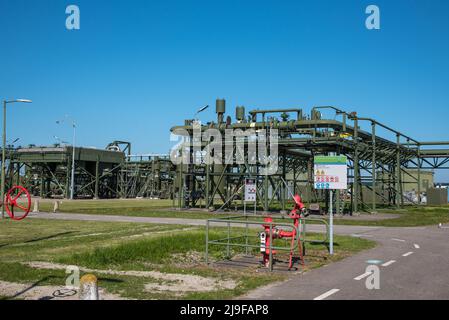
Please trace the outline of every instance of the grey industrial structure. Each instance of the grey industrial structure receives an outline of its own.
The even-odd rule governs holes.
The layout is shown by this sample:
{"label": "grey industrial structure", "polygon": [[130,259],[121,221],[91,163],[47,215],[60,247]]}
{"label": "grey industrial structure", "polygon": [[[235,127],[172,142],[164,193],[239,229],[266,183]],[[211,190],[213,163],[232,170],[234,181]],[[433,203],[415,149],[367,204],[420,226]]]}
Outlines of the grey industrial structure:
{"label": "grey industrial structure", "polygon": [[[365,210],[374,212],[379,205],[399,207],[405,203],[420,203],[421,197],[428,187],[433,187],[433,169],[449,169],[449,142],[420,142],[373,119],[360,117],[354,112],[347,112],[331,106],[314,107],[307,116],[301,108],[283,109],[252,110],[247,115],[243,106],[236,107],[236,119],[233,123],[230,117],[225,118],[225,100],[218,99],[216,103],[217,120],[200,125],[203,131],[209,128],[217,129],[224,134],[226,129],[239,129],[243,131],[277,129],[279,171],[266,176],[262,172],[262,158],[253,163],[248,159],[248,135],[244,141],[244,150],[233,147],[233,157],[244,156],[244,164],[224,164],[208,164],[201,162],[174,165],[167,155],[131,155],[131,143],[124,141],[113,141],[104,150],[81,147],[75,147],[75,198],[173,198],[179,208],[205,207],[214,210],[220,208],[232,209],[243,203],[244,178],[256,179],[258,205],[264,210],[275,208],[285,209],[291,193],[301,193],[306,202],[326,202],[326,192],[314,190],[313,159],[315,155],[337,154],[348,156],[348,191],[336,191],[336,213]],[[70,194],[70,177],[72,154],[72,146],[55,145],[46,147],[7,148],[7,175],[6,188],[16,184],[21,184],[28,188],[33,195],[50,198],[68,198]],[[171,132],[184,134],[187,138],[175,157],[187,152],[189,158],[193,158],[193,130],[196,120],[188,119],[183,125],[172,127]],[[325,119],[322,113],[323,109],[332,112],[331,118]],[[361,129],[361,123],[368,123],[371,129],[367,131]],[[388,139],[377,135],[380,130],[393,139]],[[208,142],[200,141],[201,151],[205,150]],[[410,198],[409,193],[416,193],[416,198]]]}
{"label": "grey industrial structure", "polygon": [[[92,148],[75,147],[75,198],[129,198],[144,197],[167,198],[174,192],[170,189],[173,184],[172,165],[166,156],[141,156],[136,159],[130,153],[131,143],[121,141],[113,141],[104,150]],[[71,146],[54,145],[49,147],[42,147],[30,146],[26,148],[8,149],[7,183],[6,188],[19,184],[24,186],[35,196],[46,198],[70,198],[70,176],[73,150]]]}
{"label": "grey industrial structure", "polygon": [[[360,211],[376,211],[376,205],[401,207],[405,203],[421,203],[421,196],[425,190],[422,186],[423,179],[430,183],[429,170],[449,168],[449,142],[420,142],[405,134],[389,127],[373,119],[358,116],[356,112],[347,112],[332,106],[312,107],[310,115],[306,115],[302,109],[281,109],[253,110],[247,115],[243,106],[236,107],[236,119],[234,123],[229,116],[225,119],[225,100],[218,99],[216,103],[217,120],[201,125],[202,132],[213,127],[221,132],[225,144],[225,130],[230,129],[246,131],[253,130],[277,130],[279,169],[276,173],[267,176],[260,172],[266,159],[258,159],[257,163],[251,164],[248,158],[248,140],[251,134],[245,137],[244,164],[225,164],[224,153],[221,164],[192,163],[179,166],[177,176],[178,204],[180,208],[198,206],[204,199],[206,208],[227,208],[232,209],[236,202],[243,201],[244,178],[255,178],[258,186],[258,203],[263,210],[268,210],[276,203],[284,210],[290,193],[300,192],[307,202],[326,202],[328,193],[314,189],[313,159],[315,155],[323,155],[334,154],[347,156],[349,184],[347,192],[336,191],[336,213]],[[186,120],[184,125],[171,128],[171,132],[186,135],[185,144],[180,150],[179,157],[184,153],[190,153],[189,159],[194,157],[194,126],[199,124],[193,120]],[[407,192],[410,186],[416,186],[416,199],[408,197]],[[334,113],[330,119],[323,118],[321,111],[325,110]],[[372,127],[369,131],[362,130],[360,126],[364,121]],[[377,135],[380,130],[393,137],[392,140]],[[234,145],[234,158],[242,154]],[[202,150],[206,150],[208,142],[200,141]],[[268,150],[269,138],[264,141]]]}

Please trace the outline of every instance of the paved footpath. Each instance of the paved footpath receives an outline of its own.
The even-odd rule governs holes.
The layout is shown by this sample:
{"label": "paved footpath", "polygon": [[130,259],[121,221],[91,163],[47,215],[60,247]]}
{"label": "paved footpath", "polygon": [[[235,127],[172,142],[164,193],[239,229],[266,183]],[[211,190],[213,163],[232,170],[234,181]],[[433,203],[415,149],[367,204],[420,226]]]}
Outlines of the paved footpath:
{"label": "paved footpath", "polygon": [[[259,288],[247,294],[243,299],[310,299],[321,300],[342,299],[346,300],[367,299],[449,299],[449,225],[439,228],[435,226],[408,228],[397,228],[336,225],[334,229],[336,234],[349,235],[374,240],[380,243],[377,247],[357,254],[338,262],[301,274],[295,274],[286,281]],[[98,215],[57,213],[53,214],[39,213],[31,218],[50,219],[129,222],[165,224],[196,225],[205,225],[206,221],[201,219],[191,219]],[[380,269],[380,289],[367,290],[365,283],[371,274],[366,274],[366,267],[370,264],[369,260],[376,260]],[[309,225],[307,230],[313,232],[321,232],[325,230],[319,225]]]}

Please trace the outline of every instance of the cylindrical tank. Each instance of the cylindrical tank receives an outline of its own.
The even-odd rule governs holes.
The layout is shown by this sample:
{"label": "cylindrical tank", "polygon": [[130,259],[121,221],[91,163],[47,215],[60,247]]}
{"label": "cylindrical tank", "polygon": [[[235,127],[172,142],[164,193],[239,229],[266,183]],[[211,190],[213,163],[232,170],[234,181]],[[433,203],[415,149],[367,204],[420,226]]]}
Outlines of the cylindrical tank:
{"label": "cylindrical tank", "polygon": [[219,113],[223,113],[224,115],[225,111],[225,99],[217,99],[216,102],[216,111],[217,115]]}
{"label": "cylindrical tank", "polygon": [[236,117],[237,121],[243,121],[245,118],[245,107],[243,106],[237,106],[236,109]]}
{"label": "cylindrical tank", "polygon": [[223,116],[225,112],[225,103],[226,105],[225,99],[217,99],[216,102],[216,107],[217,119],[218,123],[222,123],[223,121]]}

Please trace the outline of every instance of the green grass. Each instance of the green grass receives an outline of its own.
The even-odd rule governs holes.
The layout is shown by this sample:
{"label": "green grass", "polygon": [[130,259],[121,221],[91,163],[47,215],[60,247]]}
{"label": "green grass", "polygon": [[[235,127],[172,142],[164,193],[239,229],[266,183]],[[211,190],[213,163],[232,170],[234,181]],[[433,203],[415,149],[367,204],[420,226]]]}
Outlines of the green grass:
{"label": "green grass", "polygon": [[97,248],[92,252],[86,251],[82,253],[72,255],[58,259],[58,262],[69,264],[78,263],[84,266],[94,268],[108,268],[112,266],[123,266],[131,262],[149,262],[159,264],[168,261],[171,255],[178,253],[186,252],[191,250],[196,251],[201,251],[204,249],[205,239],[203,231],[188,231],[180,234],[173,234],[162,237],[158,237],[151,239],[147,239],[136,241],[129,243],[123,243],[116,246],[111,246],[104,248]]}
{"label": "green grass", "polygon": [[[200,253],[201,260],[194,263],[202,263],[204,258],[205,234],[204,229],[200,229],[167,235],[160,237],[139,240],[112,246],[90,250],[60,257],[56,262],[67,264],[73,264],[77,263],[85,267],[101,269],[114,268],[129,269],[130,267],[145,270],[149,263],[159,266],[165,270],[169,269],[173,270],[173,263],[182,264],[183,259],[172,258],[175,254],[190,252]],[[334,243],[337,253],[336,260],[362,250],[374,247],[375,243],[365,239],[335,235]],[[209,257],[216,261],[225,258],[224,246],[209,245]],[[326,255],[327,250],[324,244],[306,242],[306,250],[320,252]],[[209,233],[209,239],[214,240],[226,238],[226,228],[216,228]],[[307,233],[307,240],[324,240],[323,234]],[[244,234],[244,228],[232,228],[230,237],[235,237]],[[274,245],[289,247],[291,242],[283,239],[276,239]],[[255,245],[259,244],[256,230],[249,230],[253,234],[249,243]],[[244,252],[245,248],[231,247],[231,256]],[[230,242],[244,244],[243,240],[235,240]],[[255,248],[252,252],[258,255],[259,248]]]}
{"label": "green grass", "polygon": [[[195,219],[208,219],[232,215],[232,212],[211,213],[203,211],[180,211],[172,209],[172,200],[129,199],[125,200],[114,199],[112,200],[86,200],[64,201],[60,208],[60,212],[108,215],[116,215],[146,217],[178,218]],[[407,227],[432,225],[449,222],[449,205],[438,207],[416,206],[407,206],[402,209],[379,208],[379,216],[383,213],[392,213],[397,214],[396,218],[377,220],[369,220],[345,218],[339,219],[335,219],[335,224],[346,225],[382,226],[387,227]],[[41,203],[41,211],[51,211],[53,204],[47,201]],[[285,207],[290,208],[292,204],[288,203]]]}
{"label": "green grass", "polygon": [[[171,265],[174,254],[190,252],[201,252],[201,262],[204,260],[205,234],[203,227],[198,230],[187,231],[180,233],[174,233],[160,237],[145,239],[103,248],[98,248],[80,253],[73,254],[59,258],[56,262],[67,264],[73,264],[77,263],[86,267],[93,268],[105,268],[118,267],[124,269],[129,268],[131,263],[133,268],[140,268],[145,269],[146,263],[159,264],[164,268]],[[356,252],[370,247],[373,242],[362,239],[358,241],[351,237],[339,236],[335,236],[335,248],[341,248],[339,255]],[[216,245],[210,245],[209,250],[210,257],[214,260],[220,260],[225,258],[224,248]],[[225,228],[213,228],[216,230],[209,233],[209,240],[215,240],[225,238],[227,234]],[[250,244],[259,245],[257,230],[249,230],[252,235]],[[324,240],[323,234],[314,234],[310,233],[306,235],[308,240]],[[244,235],[244,228],[233,228],[230,235],[233,237]],[[325,247],[322,245],[307,243],[306,249],[316,249],[325,252]],[[275,245],[289,247],[291,243],[287,240],[275,239]],[[231,247],[231,255],[245,252],[243,248]],[[243,244],[243,240],[236,240],[230,242]],[[258,254],[258,249],[254,249],[252,252]]]}
{"label": "green grass", "polygon": [[[61,209],[64,209],[68,211],[75,209],[88,209],[95,210],[104,208],[107,209],[135,208],[138,210],[142,208],[147,209],[153,209],[170,208],[174,206],[172,200],[164,199],[105,199],[103,200],[59,200],[63,202],[62,203]],[[51,210],[53,207],[53,201],[49,200],[41,200],[40,205],[41,209],[46,210]]]}
{"label": "green grass", "polygon": [[168,232],[172,230],[178,230],[185,227],[177,225],[159,225],[128,223],[106,222],[96,222],[53,220],[49,221],[36,219],[26,219],[18,222],[7,219],[0,220],[0,261],[19,261],[28,258],[40,260],[50,259],[57,255],[86,250],[93,248],[103,247],[134,240],[133,236],[141,234],[159,232]]}
{"label": "green grass", "polygon": [[[179,217],[195,219],[205,219],[217,216],[212,213],[197,211],[178,211],[173,209],[172,200],[156,199],[112,199],[110,200],[62,200],[62,205],[61,203],[59,212],[70,213],[95,214],[102,215],[119,215],[126,216],[149,217],[166,217],[179,218]],[[40,204],[40,211],[47,212],[52,212],[54,203],[50,201],[42,201]]]}
{"label": "green grass", "polygon": [[[149,262],[160,271],[171,273],[185,273],[218,278],[227,275],[228,278],[240,281],[240,285],[235,289],[209,293],[191,293],[183,298],[188,299],[219,299],[230,298],[241,295],[249,290],[271,282],[284,279],[285,275],[248,272],[244,269],[231,269],[226,271],[222,268],[209,267],[197,261],[194,269],[182,265],[182,259],[178,260],[172,256],[178,253],[192,252],[202,252],[204,248],[205,236],[203,230],[165,236],[162,238],[146,239],[114,246],[62,257],[57,261],[66,264],[77,264],[97,269],[120,269],[147,270]],[[307,257],[307,263],[306,270],[315,268],[339,260],[357,252],[374,247],[375,243],[373,241],[345,236],[335,236],[335,255],[331,257],[327,255],[327,250],[323,245],[307,243],[306,247]],[[217,261],[225,258],[224,248],[211,245],[209,251],[210,259]],[[224,228],[217,228],[220,230],[210,233],[211,239],[223,238],[226,234]],[[231,256],[244,252],[243,248],[231,248]],[[322,239],[323,235],[309,234],[307,239],[312,240]],[[230,236],[242,234],[243,230],[233,229]],[[287,252],[279,253],[278,258],[287,260]],[[157,298],[173,298],[173,296],[152,295]],[[277,240],[275,245],[282,245],[283,240]],[[257,239],[249,243],[258,244]],[[258,248],[252,252],[258,255]]]}
{"label": "green grass", "polygon": [[[126,297],[140,299],[221,299],[237,297],[253,289],[271,282],[284,279],[285,275],[254,272],[255,268],[227,268],[204,264],[204,251],[205,235],[204,228],[198,227],[110,222],[96,222],[30,219],[18,221],[0,220],[0,280],[23,283],[36,283],[40,285],[49,285],[64,286],[66,277],[65,270],[52,270],[31,268],[23,263],[34,261],[39,261],[69,264],[104,270],[126,270],[157,271],[165,273],[189,274],[220,279],[231,279],[239,282],[235,289],[222,289],[209,292],[192,292],[181,296],[171,292],[148,292],[144,290],[144,284],[154,282],[158,283],[162,280],[139,276],[111,275],[104,273],[98,273],[100,285],[110,292]],[[307,268],[315,268],[327,263],[338,260],[361,250],[373,247],[375,243],[364,239],[336,236],[335,241],[336,254],[332,258],[328,257],[326,249],[323,245],[307,245]],[[213,245],[210,249],[210,257],[213,262],[224,258],[224,249]],[[211,238],[223,237],[225,231],[222,227],[211,230]],[[243,229],[232,229],[232,235],[241,233]],[[235,255],[244,249],[233,249],[230,254]],[[323,235],[308,235],[312,239]],[[250,230],[256,235],[258,230]],[[280,252],[279,257],[284,257]]]}
{"label": "green grass", "polygon": [[381,211],[384,213],[397,214],[397,217],[389,219],[379,220],[361,220],[339,219],[334,220],[335,224],[346,225],[382,226],[385,227],[411,227],[431,225],[436,225],[439,223],[449,223],[449,208],[446,206],[440,207],[408,206],[402,209],[385,209]]}

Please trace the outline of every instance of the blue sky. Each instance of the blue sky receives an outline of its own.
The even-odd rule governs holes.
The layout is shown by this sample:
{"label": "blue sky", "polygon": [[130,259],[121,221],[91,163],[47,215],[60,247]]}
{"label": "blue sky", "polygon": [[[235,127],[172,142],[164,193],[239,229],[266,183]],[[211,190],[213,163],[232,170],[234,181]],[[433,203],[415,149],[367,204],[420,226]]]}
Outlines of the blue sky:
{"label": "blue sky", "polygon": [[[350,111],[355,110],[362,116],[373,117],[420,140],[448,140],[449,94],[449,2],[445,0],[333,1],[288,1],[240,0],[154,1],[46,0],[38,1],[16,0],[0,0],[0,95],[1,99],[22,97],[33,99],[33,105],[17,104],[8,109],[8,138],[21,138],[20,143],[50,144],[55,142],[54,135],[70,140],[70,126],[57,126],[54,121],[68,114],[78,121],[78,145],[102,147],[116,139],[132,141],[134,153],[168,152],[170,127],[192,117],[196,109],[206,104],[213,106],[217,97],[227,98],[227,111],[233,118],[235,105],[244,105],[248,109],[256,107],[301,107],[308,111],[313,105],[334,105]],[[78,5],[81,12],[81,30],[69,31],[65,28],[65,7],[70,4]],[[381,12],[381,30],[366,30],[365,25],[365,7],[370,4],[379,5]],[[200,117],[204,120],[216,119],[211,108]]]}

